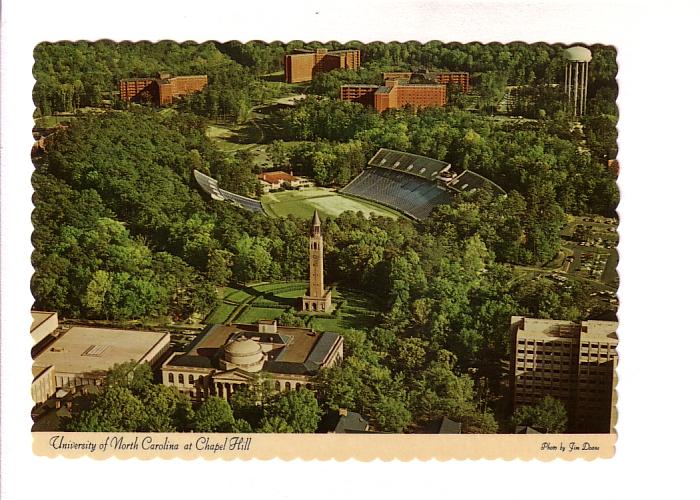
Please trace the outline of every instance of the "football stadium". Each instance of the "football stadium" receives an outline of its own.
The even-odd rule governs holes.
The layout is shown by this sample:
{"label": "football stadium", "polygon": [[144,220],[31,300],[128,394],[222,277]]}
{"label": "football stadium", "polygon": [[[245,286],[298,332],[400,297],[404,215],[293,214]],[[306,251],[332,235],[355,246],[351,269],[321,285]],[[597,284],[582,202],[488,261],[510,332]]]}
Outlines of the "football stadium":
{"label": "football stadium", "polygon": [[442,204],[448,204],[458,192],[469,192],[478,188],[487,188],[504,196],[506,191],[488,179],[467,169],[459,174],[451,172],[451,164],[446,162],[410,153],[382,148],[369,161],[366,168],[348,184],[337,192],[320,188],[298,191],[290,191],[267,195],[263,202],[228,192],[218,187],[218,181],[195,170],[194,175],[199,186],[214,199],[221,201],[226,200],[241,208],[254,212],[261,212],[274,217],[281,217],[292,214],[304,217],[316,210],[335,217],[343,210],[359,211],[392,217],[397,212],[417,221],[425,220],[434,208]]}
{"label": "football stadium", "polygon": [[450,172],[451,165],[445,162],[414,154],[382,148],[369,160],[367,168],[339,192],[378,202],[399,211],[416,220],[422,220],[428,217],[436,206],[450,203],[452,196],[461,191],[467,191],[488,186],[496,192],[505,194],[504,190],[488,179],[467,170],[458,175]]}

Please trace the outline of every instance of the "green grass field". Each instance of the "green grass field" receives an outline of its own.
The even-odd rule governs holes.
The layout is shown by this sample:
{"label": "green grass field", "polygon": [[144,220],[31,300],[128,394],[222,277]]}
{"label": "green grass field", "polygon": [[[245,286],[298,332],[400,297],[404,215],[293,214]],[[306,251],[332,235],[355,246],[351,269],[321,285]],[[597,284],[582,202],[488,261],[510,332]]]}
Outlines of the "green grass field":
{"label": "green grass field", "polygon": [[236,320],[237,323],[246,323],[253,324],[262,319],[277,319],[284,311],[284,309],[276,308],[252,307],[248,307]]}
{"label": "green grass field", "polygon": [[[306,281],[291,282],[263,283],[240,288],[222,288],[222,295],[227,302],[219,306],[207,316],[206,323],[213,324],[229,321],[239,323],[254,323],[261,319],[276,319],[286,310],[290,309],[296,312],[301,296],[305,293],[307,285]],[[309,326],[319,331],[329,331],[342,332],[352,329],[369,328],[376,323],[377,308],[372,299],[357,292],[337,288],[333,293],[333,302],[340,308],[331,316],[310,316]]]}
{"label": "green grass field", "polygon": [[401,216],[398,212],[374,203],[348,197],[326,188],[315,187],[297,191],[283,191],[264,195],[261,200],[267,213],[277,217],[282,217],[293,215],[303,218],[311,218],[315,209],[322,215],[335,217],[345,211],[362,212],[367,216],[373,213],[377,215],[388,217],[395,219]]}
{"label": "green grass field", "polygon": [[344,290],[336,290],[333,300],[337,304],[343,303],[338,312],[330,318],[322,317],[312,317],[309,326],[314,328],[319,331],[332,331],[341,333],[351,329],[364,329],[372,327],[376,324],[376,305],[369,299],[355,292]]}
{"label": "green grass field", "polygon": [[224,323],[232,312],[233,312],[236,306],[229,304],[222,304],[211,312],[205,319],[204,323],[211,324]]}
{"label": "green grass field", "polygon": [[217,148],[226,153],[231,153],[245,149],[253,148],[256,143],[247,136],[252,134],[257,131],[252,130],[252,126],[248,127],[242,126],[217,124],[207,126],[207,135],[215,144]]}

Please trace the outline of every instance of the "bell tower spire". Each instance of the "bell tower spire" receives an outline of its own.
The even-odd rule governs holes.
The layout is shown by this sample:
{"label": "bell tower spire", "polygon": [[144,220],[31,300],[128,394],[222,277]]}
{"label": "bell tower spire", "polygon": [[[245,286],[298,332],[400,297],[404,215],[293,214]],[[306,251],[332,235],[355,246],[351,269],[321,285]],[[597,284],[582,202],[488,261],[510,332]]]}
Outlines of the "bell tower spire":
{"label": "bell tower spire", "polygon": [[302,310],[310,312],[329,312],[332,308],[331,291],[325,289],[324,282],[323,257],[323,237],[321,227],[321,221],[317,211],[315,210],[311,223],[309,235],[309,287],[306,294],[302,300]]}

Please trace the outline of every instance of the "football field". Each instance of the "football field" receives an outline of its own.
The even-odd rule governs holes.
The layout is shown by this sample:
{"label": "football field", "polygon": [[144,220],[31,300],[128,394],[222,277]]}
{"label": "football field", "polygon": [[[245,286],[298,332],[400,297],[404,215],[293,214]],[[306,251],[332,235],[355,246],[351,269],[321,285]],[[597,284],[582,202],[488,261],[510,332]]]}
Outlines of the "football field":
{"label": "football field", "polygon": [[335,217],[344,211],[363,212],[367,217],[373,213],[377,215],[388,217],[395,219],[402,216],[399,213],[381,205],[358,199],[345,196],[327,188],[314,187],[298,191],[292,190],[266,194],[261,199],[264,209],[270,216],[283,217],[291,214],[303,218],[311,218],[315,209],[322,215]]}

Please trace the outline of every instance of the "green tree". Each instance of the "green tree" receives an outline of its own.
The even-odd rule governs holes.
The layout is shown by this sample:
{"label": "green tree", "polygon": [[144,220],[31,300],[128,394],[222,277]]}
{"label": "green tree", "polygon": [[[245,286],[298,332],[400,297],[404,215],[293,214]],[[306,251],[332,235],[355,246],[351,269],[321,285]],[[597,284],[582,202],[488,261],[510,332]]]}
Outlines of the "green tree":
{"label": "green tree", "polygon": [[205,400],[199,408],[195,411],[193,425],[194,432],[233,432],[235,421],[232,410],[228,403],[224,400],[216,396],[212,396]]}
{"label": "green tree", "polygon": [[227,286],[232,275],[231,267],[232,253],[225,250],[214,249],[209,251],[207,263],[207,278],[214,284],[220,286]]}
{"label": "green tree", "polygon": [[305,388],[295,391],[287,391],[280,393],[271,400],[265,407],[265,415],[262,425],[274,418],[280,418],[288,425],[292,432],[301,433],[312,433],[316,431],[321,415],[321,410],[313,392]]}
{"label": "green tree", "polygon": [[81,412],[67,423],[67,430],[75,432],[136,432],[144,427],[146,409],[142,402],[125,387],[112,386],[106,388],[103,393],[99,395],[93,407]]}
{"label": "green tree", "polygon": [[550,396],[546,396],[533,406],[528,405],[524,405],[517,408],[513,415],[512,421],[514,426],[520,425],[533,427],[546,433],[561,433],[566,431],[568,418],[565,406],[561,401]]}
{"label": "green tree", "polygon": [[153,384],[144,391],[141,399],[144,405],[145,411],[143,426],[142,430],[149,432],[173,432],[186,430],[194,418],[194,414],[191,402],[188,397],[178,392],[175,388],[157,384]]}
{"label": "green tree", "polygon": [[481,75],[479,90],[480,101],[483,108],[488,109],[492,112],[494,112],[497,106],[504,97],[506,88],[506,76],[502,73],[490,72]]}
{"label": "green tree", "polygon": [[258,430],[258,432],[267,433],[290,433],[294,432],[293,428],[286,422],[284,418],[275,415],[268,417],[264,417]]}

